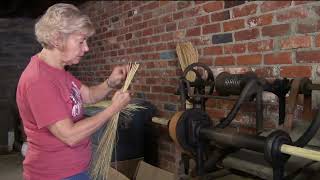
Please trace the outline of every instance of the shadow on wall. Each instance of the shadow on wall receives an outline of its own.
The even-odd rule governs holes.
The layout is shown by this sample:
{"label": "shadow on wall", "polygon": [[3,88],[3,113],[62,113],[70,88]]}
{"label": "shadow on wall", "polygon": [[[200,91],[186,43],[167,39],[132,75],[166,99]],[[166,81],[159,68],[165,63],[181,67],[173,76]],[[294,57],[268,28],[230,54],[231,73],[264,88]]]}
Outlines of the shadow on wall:
{"label": "shadow on wall", "polygon": [[[15,97],[16,87],[21,73],[29,62],[30,57],[40,50],[40,45],[36,41],[34,34],[34,24],[35,20],[27,18],[17,18],[13,19],[0,19],[0,93],[0,124],[1,122],[0,131],[0,151],[4,153],[13,150],[13,142],[19,139],[19,145],[22,137],[22,135],[19,115],[16,106]],[[20,148],[18,144],[17,148]]]}

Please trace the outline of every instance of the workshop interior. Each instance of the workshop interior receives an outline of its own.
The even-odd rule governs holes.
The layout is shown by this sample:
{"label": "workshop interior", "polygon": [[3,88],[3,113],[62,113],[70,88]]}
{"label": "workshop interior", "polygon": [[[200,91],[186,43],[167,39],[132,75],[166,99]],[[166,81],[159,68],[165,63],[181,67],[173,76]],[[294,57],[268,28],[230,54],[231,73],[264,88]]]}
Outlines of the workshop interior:
{"label": "workshop interior", "polygon": [[[132,62],[141,64],[129,89],[133,96],[132,101],[146,108],[134,112],[131,118],[120,118],[117,133],[117,147],[113,150],[112,163],[119,163],[119,171],[130,179],[135,179],[138,160],[169,173],[172,179],[187,180],[191,179],[212,180],[270,180],[315,180],[320,178],[320,109],[320,2],[316,1],[152,1],[69,1],[11,0],[0,3],[0,154],[0,179],[21,173],[23,154],[23,150],[27,145],[20,118],[15,101],[15,91],[20,75],[28,63],[30,57],[40,50],[40,46],[36,41],[34,34],[34,24],[49,6],[59,2],[65,2],[74,4],[90,17],[97,31],[88,41],[89,51],[78,65],[71,66],[66,69],[87,85],[94,85],[105,80],[115,66]],[[104,107],[98,105],[85,107],[85,115],[89,117],[101,111]],[[95,150],[106,126],[92,135],[92,145]],[[6,165],[14,154],[16,166]]]}

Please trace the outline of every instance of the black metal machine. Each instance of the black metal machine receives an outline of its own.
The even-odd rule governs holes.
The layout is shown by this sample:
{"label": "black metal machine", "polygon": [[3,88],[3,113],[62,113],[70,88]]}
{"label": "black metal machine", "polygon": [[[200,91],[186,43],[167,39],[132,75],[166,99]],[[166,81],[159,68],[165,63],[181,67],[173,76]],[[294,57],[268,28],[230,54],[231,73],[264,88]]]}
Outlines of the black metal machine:
{"label": "black metal machine", "polygon": [[[317,131],[320,126],[320,112],[318,111],[306,131],[297,140],[293,142],[287,132],[278,129],[267,136],[261,136],[260,134],[263,130],[263,111],[262,92],[267,91],[276,95],[279,100],[279,124],[285,124],[286,109],[290,112],[295,108],[296,99],[298,94],[303,94],[305,102],[310,102],[312,90],[319,90],[320,86],[312,83],[309,79],[305,78],[291,80],[287,79],[276,79],[270,82],[263,78],[259,78],[252,72],[244,74],[230,74],[226,72],[220,73],[215,80],[212,72],[207,65],[199,63],[195,63],[188,66],[180,79],[179,90],[183,111],[176,113],[171,119],[169,123],[169,133],[174,142],[180,146],[184,152],[181,158],[185,159],[185,173],[188,173],[188,158],[192,158],[196,160],[196,175],[201,176],[217,169],[216,164],[230,153],[242,149],[246,149],[264,154],[265,160],[270,163],[273,169],[273,180],[282,180],[284,177],[284,167],[290,156],[282,151],[282,145],[290,145],[296,147],[303,147],[310,141]],[[237,114],[242,104],[247,101],[251,101],[256,104],[256,125],[257,133],[253,135],[225,131],[225,128],[230,124]],[[220,120],[218,124],[214,124],[210,117],[206,112],[206,101],[210,98],[228,99],[230,95],[236,95],[236,102],[231,110],[226,117]],[[191,72],[195,73],[196,77],[193,81],[186,80],[186,75]],[[186,109],[185,102],[187,101],[191,102],[194,107],[190,109]],[[286,96],[289,93],[288,103],[286,108]],[[218,95],[213,95],[214,89]]]}

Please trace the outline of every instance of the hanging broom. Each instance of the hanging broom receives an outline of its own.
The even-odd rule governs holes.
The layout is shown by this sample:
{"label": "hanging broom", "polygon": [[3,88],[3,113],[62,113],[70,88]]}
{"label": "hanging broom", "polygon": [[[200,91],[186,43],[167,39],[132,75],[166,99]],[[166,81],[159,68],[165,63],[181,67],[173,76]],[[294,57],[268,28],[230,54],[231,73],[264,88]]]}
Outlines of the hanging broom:
{"label": "hanging broom", "polygon": [[[198,62],[198,50],[193,47],[191,42],[186,42],[184,43],[178,43],[176,47],[176,50],[178,57],[180,65],[183,71],[187,68],[186,67],[190,65],[191,64]],[[186,76],[186,79],[189,81],[194,81],[196,77],[195,73],[191,71],[190,70]],[[193,106],[192,105],[189,101],[186,101],[186,108],[189,109]]]}
{"label": "hanging broom", "polygon": [[[115,115],[112,118],[109,122],[104,134],[101,140],[97,149],[97,156],[93,165],[93,168],[91,174],[93,180],[97,180],[97,179],[101,178],[104,180],[108,177],[112,155],[114,145],[116,136],[118,123],[120,112]],[[139,66],[139,64],[134,63],[136,64],[131,65],[130,63],[130,71],[129,71],[124,85],[122,89],[123,92],[127,91],[128,88]],[[123,110],[126,111],[132,111],[132,109],[128,109],[128,107]]]}

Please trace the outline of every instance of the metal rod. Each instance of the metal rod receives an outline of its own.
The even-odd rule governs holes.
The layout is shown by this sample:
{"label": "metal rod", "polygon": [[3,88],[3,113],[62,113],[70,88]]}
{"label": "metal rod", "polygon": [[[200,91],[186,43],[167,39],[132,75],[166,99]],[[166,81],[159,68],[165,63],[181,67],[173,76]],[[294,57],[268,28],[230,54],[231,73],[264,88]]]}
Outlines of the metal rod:
{"label": "metal rod", "polygon": [[[206,95],[202,95],[198,94],[200,95],[189,95],[189,97],[199,97],[210,98],[217,99],[230,100],[234,101],[239,99],[239,96],[222,96]],[[251,100],[247,99],[245,100],[248,102]]]}
{"label": "metal rod", "polygon": [[320,161],[320,152],[318,151],[302,148],[294,146],[283,144],[280,149],[281,152],[287,154],[296,156],[312,160],[316,161]]}
{"label": "metal rod", "polygon": [[307,88],[308,86],[308,89],[313,90],[320,90],[320,84],[308,84]]}
{"label": "metal rod", "polygon": [[266,139],[266,137],[249,135],[236,133],[231,133],[223,132],[223,130],[219,129],[202,128],[201,130],[200,128],[200,137],[202,138],[206,138],[221,144],[228,145],[240,148],[244,148],[258,152],[259,152],[263,153]]}

